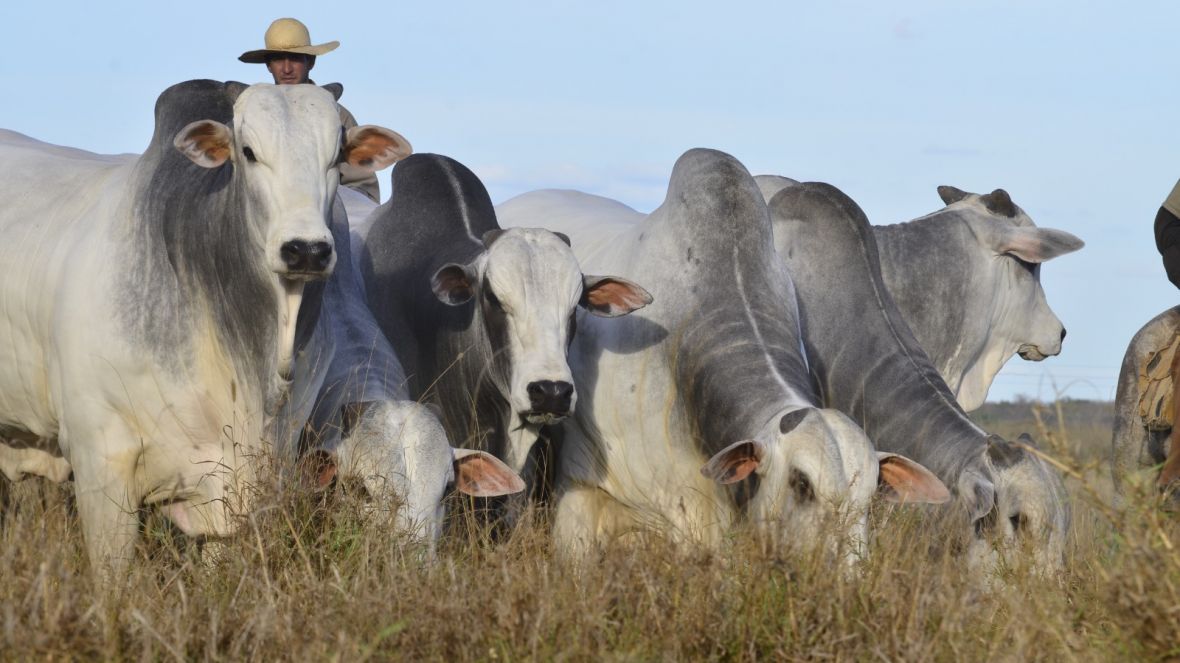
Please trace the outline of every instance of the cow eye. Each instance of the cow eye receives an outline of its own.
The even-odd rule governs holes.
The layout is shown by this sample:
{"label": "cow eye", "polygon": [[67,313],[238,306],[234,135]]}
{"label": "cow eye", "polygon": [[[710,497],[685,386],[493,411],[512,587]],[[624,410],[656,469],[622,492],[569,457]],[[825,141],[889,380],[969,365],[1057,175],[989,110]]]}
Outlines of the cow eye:
{"label": "cow eye", "polygon": [[1009,520],[1014,533],[1020,532],[1027,524],[1027,519],[1022,513],[1016,513],[1009,517]]}
{"label": "cow eye", "polygon": [[503,309],[503,306],[501,302],[491,289],[485,289],[487,301],[492,305],[498,309]]}
{"label": "cow eye", "polygon": [[802,503],[808,503],[815,500],[815,495],[813,487],[809,479],[802,471],[792,468],[789,475],[788,482],[798,501]]}
{"label": "cow eye", "polygon": [[251,163],[256,163],[257,161],[256,157],[253,151],[248,145],[243,148],[243,154],[247,161]]}

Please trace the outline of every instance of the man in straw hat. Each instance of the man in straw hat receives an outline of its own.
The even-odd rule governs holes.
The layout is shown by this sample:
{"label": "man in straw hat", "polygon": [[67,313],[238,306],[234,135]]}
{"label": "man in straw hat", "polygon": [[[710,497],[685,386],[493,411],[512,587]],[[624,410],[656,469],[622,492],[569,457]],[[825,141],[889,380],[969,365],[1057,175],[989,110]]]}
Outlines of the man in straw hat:
{"label": "man in straw hat", "polygon": [[[247,51],[240,56],[239,60],[246,63],[264,63],[273,77],[275,84],[315,84],[309,77],[310,70],[314,67],[316,56],[330,52],[339,46],[338,40],[312,46],[308,28],[301,22],[292,18],[279,18],[270,25],[265,34],[263,49]],[[379,185],[375,173],[360,171],[343,162],[340,166],[340,183],[363,193],[375,202],[379,202]],[[347,109],[338,103],[339,114],[345,131],[357,125],[357,121]],[[335,84],[333,92],[338,98],[342,92],[342,86]]]}

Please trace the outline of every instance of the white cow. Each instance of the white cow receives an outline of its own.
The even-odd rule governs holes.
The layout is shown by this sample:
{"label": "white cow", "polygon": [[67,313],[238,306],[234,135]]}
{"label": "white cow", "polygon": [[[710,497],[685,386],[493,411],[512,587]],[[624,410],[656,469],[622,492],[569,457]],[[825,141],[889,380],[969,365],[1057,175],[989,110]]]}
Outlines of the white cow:
{"label": "white cow", "polygon": [[[945,486],[924,468],[898,455],[876,453],[864,432],[842,413],[819,408],[803,353],[793,283],[774,250],[766,206],[746,169],[728,154],[695,148],[676,161],[665,202],[648,217],[603,198],[569,191],[535,191],[502,203],[496,211],[505,226],[546,226],[569,235],[580,263],[588,270],[643,280],[655,302],[630,316],[605,323],[592,316],[580,314],[569,360],[582,401],[565,429],[559,460],[555,535],[560,546],[575,553],[637,529],[658,528],[681,540],[716,546],[730,528],[746,517],[777,538],[823,545],[846,562],[861,556],[867,535],[865,507],[881,485],[892,499],[939,502],[950,498]],[[847,537],[819,538],[819,520],[838,514],[845,519]],[[739,482],[746,497],[741,499],[726,485]]]}
{"label": "white cow", "polygon": [[[888,290],[920,344],[964,409],[970,411],[982,406],[994,377],[1015,353],[1032,362],[1060,353],[1066,330],[1048,304],[1040,280],[1040,263],[1082,249],[1084,242],[1066,231],[1038,227],[1002,188],[985,195],[969,193],[944,185],[937,191],[947,207],[910,222],[872,227],[880,254],[880,267]],[[755,178],[766,200],[797,181],[778,176],[764,175]]]}
{"label": "white cow", "polygon": [[[353,477],[362,483],[371,499],[371,509],[386,514],[393,508],[398,528],[423,541],[432,550],[443,529],[444,499],[448,486],[472,496],[491,497],[522,491],[525,483],[496,457],[480,451],[452,448],[434,410],[410,399],[403,368],[365,303],[360,276],[352,259],[348,224],[343,205],[337,204],[331,228],[340,259],[326,283],[309,286],[299,320],[291,394],[272,426],[284,458],[312,461],[313,479],[322,485],[336,476]],[[365,197],[342,186],[337,195],[343,201],[350,194]]]}
{"label": "white cow", "polygon": [[0,427],[41,441],[41,452],[57,451],[73,470],[78,509],[92,566],[98,572],[124,569],[138,534],[140,507],[156,505],[188,535],[223,536],[232,532],[236,514],[249,505],[248,483],[255,478],[267,416],[277,411],[288,389],[297,317],[305,284],[328,276],[336,259],[327,224],[342,160],[369,170],[386,167],[402,153],[403,139],[386,129],[362,125],[343,134],[333,95],[313,85],[281,86],[191,81],[168,88],[157,101],[155,133],[147,151],[141,158],[106,157],[48,145],[11,132],[0,133],[0,212],[0,271]]}

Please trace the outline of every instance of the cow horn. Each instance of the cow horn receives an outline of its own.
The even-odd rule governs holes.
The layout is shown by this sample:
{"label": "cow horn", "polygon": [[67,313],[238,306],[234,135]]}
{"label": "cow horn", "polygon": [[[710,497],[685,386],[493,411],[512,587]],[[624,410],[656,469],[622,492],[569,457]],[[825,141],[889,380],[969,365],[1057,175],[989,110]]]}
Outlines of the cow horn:
{"label": "cow horn", "polygon": [[980,200],[990,212],[1009,218],[1015,217],[1017,213],[1017,209],[1010,196],[1004,189],[996,189],[992,193],[981,196]]}
{"label": "cow horn", "polygon": [[486,248],[490,249],[492,245],[506,230],[501,229],[492,229],[487,231],[482,235],[481,239]]}
{"label": "cow horn", "polygon": [[224,85],[224,92],[231,102],[235,102],[242,92],[250,86],[246,84],[236,81],[227,81]]}
{"label": "cow horn", "polygon": [[321,87],[330,92],[337,101],[340,99],[343,93],[343,84],[336,82],[322,85]]}

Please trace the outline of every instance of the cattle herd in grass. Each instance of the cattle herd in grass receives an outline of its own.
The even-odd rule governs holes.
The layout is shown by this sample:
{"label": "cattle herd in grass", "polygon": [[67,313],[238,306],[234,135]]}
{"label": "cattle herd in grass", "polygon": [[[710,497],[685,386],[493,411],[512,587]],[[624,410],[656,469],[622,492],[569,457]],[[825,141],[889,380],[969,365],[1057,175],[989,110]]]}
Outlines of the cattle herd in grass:
{"label": "cattle herd in grass", "polygon": [[[397,502],[397,523],[430,548],[442,533],[446,491],[505,498],[497,516],[511,523],[532,494],[548,490],[556,549],[575,557],[638,530],[656,530],[685,545],[716,546],[737,523],[749,523],[768,536],[814,542],[849,567],[865,554],[871,499],[948,505],[929,509],[959,522],[969,563],[985,571],[1012,549],[1030,550],[1037,567],[1060,565],[1071,516],[1060,477],[1026,437],[1007,441],[976,426],[964,412],[981,404],[994,375],[1014,353],[1035,361],[1059,353],[1065,333],[1038,284],[1040,263],[1083,246],[1073,234],[1037,227],[1002,189],[980,195],[940,186],[944,208],[910,223],[872,227],[856,204],[833,186],[751,174],[732,155],[691,148],[674,165],[664,203],[648,215],[606,198],[572,191],[535,191],[494,206],[478,177],[450,157],[411,153],[400,134],[372,125],[342,133],[333,95],[321,88],[189,81],[167,89],[157,101],[155,134],[142,157],[103,157],[0,130],[0,374],[0,468],[11,481],[31,474],[73,483],[89,557],[96,572],[119,572],[129,561],[142,507],[156,507],[189,536],[228,537],[246,511],[267,450],[321,484],[342,476],[363,482],[375,510]],[[398,162],[390,200],[381,206],[337,184],[336,163],[377,170]]]}

